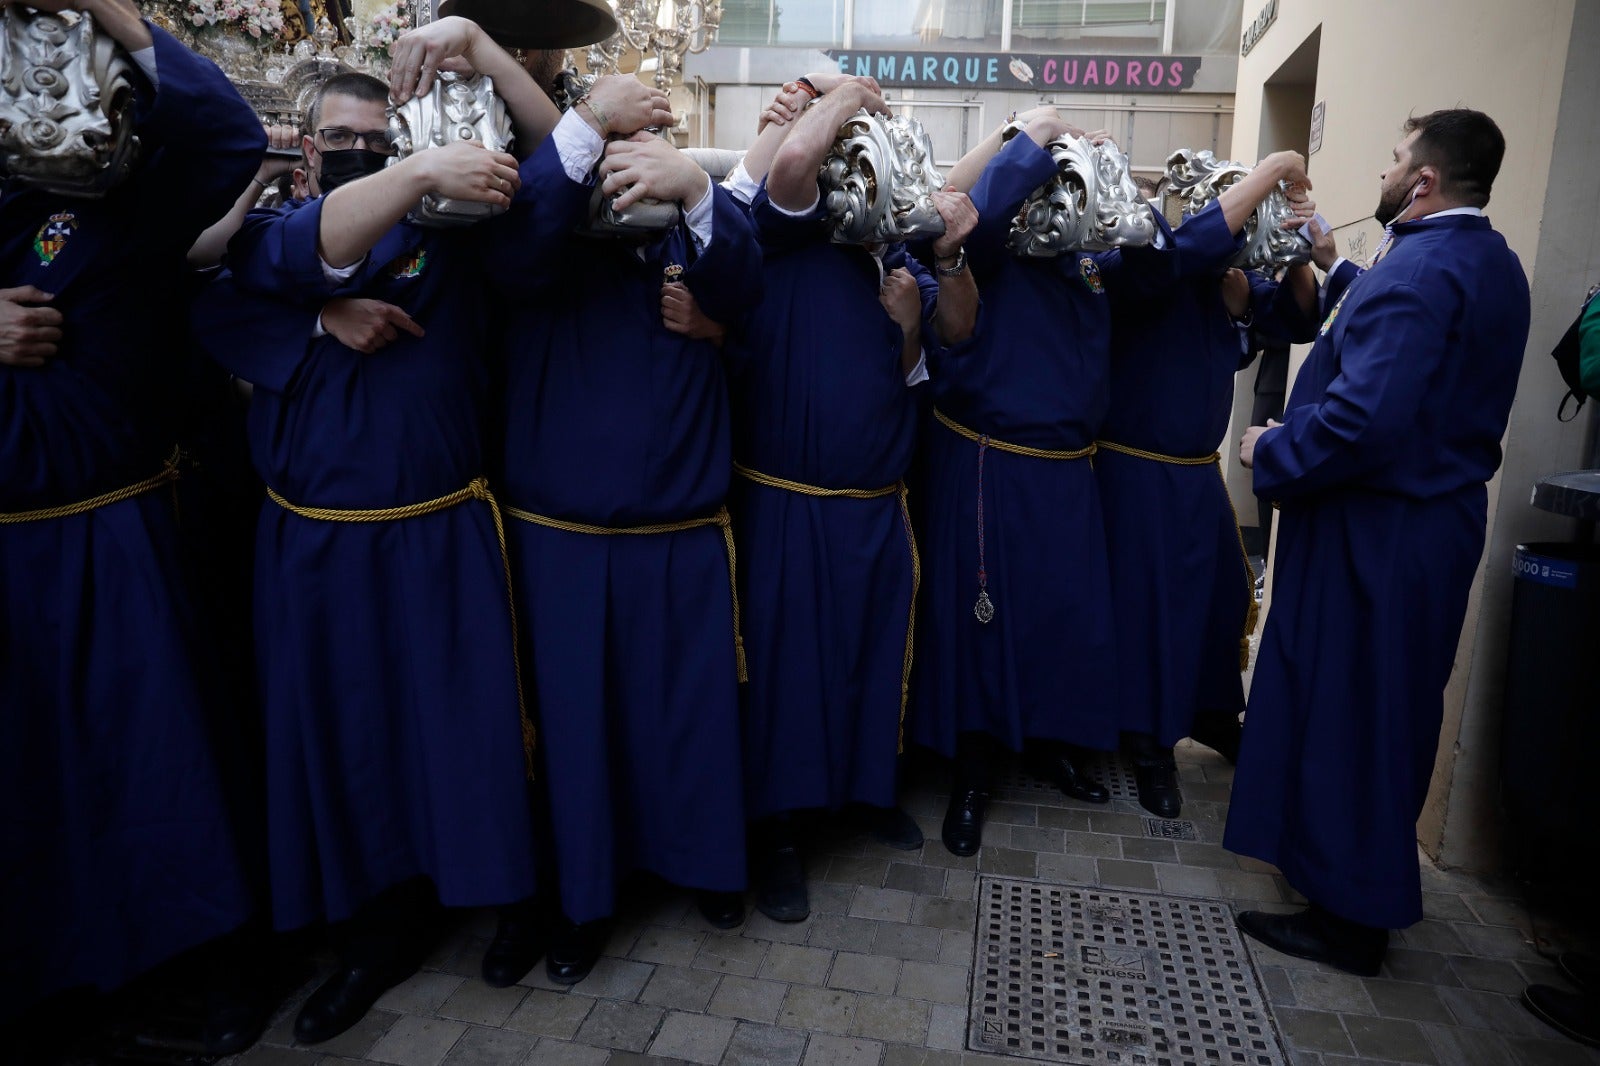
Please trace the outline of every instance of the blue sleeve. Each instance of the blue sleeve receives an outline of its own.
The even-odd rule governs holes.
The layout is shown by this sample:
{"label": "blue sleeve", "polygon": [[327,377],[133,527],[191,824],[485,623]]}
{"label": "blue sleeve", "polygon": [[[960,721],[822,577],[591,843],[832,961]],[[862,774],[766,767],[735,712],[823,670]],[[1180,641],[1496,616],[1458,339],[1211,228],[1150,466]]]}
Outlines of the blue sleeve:
{"label": "blue sleeve", "polygon": [[769,252],[780,252],[827,242],[828,238],[823,223],[827,216],[820,196],[813,210],[803,215],[795,215],[784,212],[772,203],[768,194],[767,183],[764,178],[755,199],[751,204],[749,213],[762,247]]}
{"label": "blue sleeve", "polygon": [[163,30],[147,23],[153,38],[159,89],[142,97],[135,117],[145,160],[135,171],[136,189],[162,207],[149,211],[155,234],[187,250],[201,232],[228,213],[255,174],[267,146],[265,130],[252,109],[215,65],[190,51]]}
{"label": "blue sleeve", "polygon": [[1315,340],[1320,323],[1314,310],[1307,314],[1294,295],[1292,287],[1266,277],[1255,271],[1248,271],[1247,275],[1251,288],[1250,304],[1253,327],[1268,344],[1310,343]]}
{"label": "blue sleeve", "polygon": [[258,210],[250,212],[229,243],[226,263],[238,285],[248,291],[295,301],[321,303],[334,293],[324,274],[319,250],[320,222],[324,199],[320,197],[304,204],[289,203],[276,210]]}
{"label": "blue sleeve", "polygon": [[[1151,245],[1116,248],[1093,256],[1098,265],[1108,293],[1120,312],[1131,302],[1143,301],[1163,295],[1184,276],[1182,258],[1176,234],[1189,227],[1187,223],[1176,232],[1159,212],[1152,212],[1158,232],[1162,235],[1163,247]],[[1062,257],[1061,267],[1076,276],[1079,257]]]}
{"label": "blue sleeve", "polygon": [[1233,258],[1243,247],[1243,236],[1233,234],[1228,228],[1226,219],[1218,200],[1212,200],[1200,211],[1186,220],[1174,231],[1170,231],[1179,260],[1179,268],[1182,277],[1187,278],[1208,274],[1219,274],[1227,268]]}
{"label": "blue sleeve", "polygon": [[1321,297],[1321,314],[1325,316],[1329,312],[1352,282],[1363,273],[1364,269],[1349,260],[1344,260],[1336,265],[1334,271],[1328,274],[1324,281]]}
{"label": "blue sleeve", "polygon": [[1429,300],[1413,285],[1397,284],[1365,297],[1344,323],[1339,350],[1339,372],[1318,400],[1291,408],[1283,415],[1283,425],[1260,436],[1254,454],[1254,491],[1260,496],[1281,502],[1354,481],[1391,460],[1396,451],[1405,447],[1435,370],[1445,358],[1453,309]]}
{"label": "blue sleeve", "polygon": [[[554,136],[547,136],[533,153],[520,164],[521,186],[506,213],[483,224],[484,253],[488,279],[500,288],[517,292],[558,282],[569,265],[560,251],[576,227],[585,221],[594,186],[589,182],[576,182],[566,174]],[[719,215],[713,223],[714,231],[723,224]]]}
{"label": "blue sleeve", "polygon": [[1007,237],[1021,205],[1028,196],[1056,174],[1056,165],[1049,152],[1039,146],[1025,134],[1018,134],[1011,139],[984,168],[970,195],[980,219],[965,243],[969,256],[979,270],[987,272],[1004,256],[1009,255],[1006,245]]}
{"label": "blue sleeve", "polygon": [[320,309],[296,306],[243,290],[225,270],[192,301],[191,324],[195,340],[203,352],[234,375],[258,387],[281,394],[289,392],[309,352]]}
{"label": "blue sleeve", "polygon": [[749,218],[726,190],[712,183],[713,207],[712,240],[698,255],[685,272],[682,279],[706,315],[718,323],[735,323],[750,308],[760,301],[763,291],[762,252]]}

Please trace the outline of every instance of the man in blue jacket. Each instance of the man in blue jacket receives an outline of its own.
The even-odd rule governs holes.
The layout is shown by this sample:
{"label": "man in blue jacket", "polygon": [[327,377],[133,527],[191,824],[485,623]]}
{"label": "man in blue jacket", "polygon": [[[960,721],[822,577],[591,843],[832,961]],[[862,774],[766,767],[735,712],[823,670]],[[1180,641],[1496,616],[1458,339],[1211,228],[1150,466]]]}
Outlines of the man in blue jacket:
{"label": "man in blue jacket", "polygon": [[1529,284],[1517,258],[1482,213],[1504,154],[1504,137],[1488,115],[1458,108],[1411,118],[1382,178],[1377,220],[1389,227],[1373,267],[1351,280],[1327,315],[1293,388],[1282,426],[1249,428],[1241,442],[1241,461],[1254,469],[1255,491],[1280,506],[1274,605],[1258,658],[1224,845],[1275,865],[1311,905],[1292,916],[1247,911],[1238,919],[1244,931],[1283,952],[1371,977],[1381,968],[1389,931],[1423,918],[1414,826],[1427,794],[1441,726],[1442,700],[1485,536],[1488,481],[1497,468],[1529,327]]}

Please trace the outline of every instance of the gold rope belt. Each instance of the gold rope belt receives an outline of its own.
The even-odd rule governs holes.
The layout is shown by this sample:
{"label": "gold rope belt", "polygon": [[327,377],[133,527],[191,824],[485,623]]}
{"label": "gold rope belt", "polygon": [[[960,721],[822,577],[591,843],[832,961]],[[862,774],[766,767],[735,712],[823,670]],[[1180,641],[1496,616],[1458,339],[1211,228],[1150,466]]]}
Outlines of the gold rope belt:
{"label": "gold rope belt", "polygon": [[165,462],[161,472],[143,481],[75,503],[48,508],[12,513],[0,513],[0,525],[8,525],[55,519],[83,514],[153,491],[165,485],[175,483],[181,476],[179,465],[181,453],[176,448]]}
{"label": "gold rope belt", "polygon": [[748,680],[745,651],[742,636],[741,617],[736,580],[736,553],[729,512],[724,507],[712,516],[684,521],[627,527],[611,527],[573,522],[549,517],[506,505],[503,512],[521,521],[566,532],[600,536],[619,535],[653,535],[685,531],[714,525],[721,529],[726,549],[729,574],[737,674],[740,684]]}
{"label": "gold rope belt", "polygon": [[948,429],[969,440],[982,444],[987,448],[1028,457],[1058,460],[1072,460],[1094,456],[1097,446],[1092,443],[1084,448],[1073,450],[1055,450],[1012,444],[981,434],[956,422],[935,407],[934,412],[936,419]]}
{"label": "gold rope belt", "polygon": [[911,521],[907,499],[907,488],[903,481],[880,489],[828,489],[767,475],[734,462],[734,472],[755,483],[807,496],[822,498],[875,499],[897,494],[912,566],[913,583],[908,613],[907,633],[903,663],[897,753],[904,753],[904,725],[909,696],[909,685],[913,662],[915,610],[920,583],[920,558]]}
{"label": "gold rope belt", "polygon": [[1100,449],[1167,464],[1185,466],[1198,466],[1215,464],[1223,485],[1224,496],[1228,499],[1239,548],[1247,576],[1247,614],[1243,634],[1240,639],[1240,671],[1246,670],[1249,663],[1249,639],[1258,624],[1259,608],[1255,599],[1255,574],[1245,546],[1237,514],[1220,463],[1220,452],[1204,457],[1175,457],[1101,440],[1096,442]]}
{"label": "gold rope belt", "polygon": [[300,506],[292,503],[269,486],[266,491],[269,499],[283,509],[303,518],[320,521],[352,523],[386,522],[423,516],[449,509],[471,500],[481,500],[487,503],[494,523],[503,570],[511,619],[513,661],[526,771],[529,778],[533,778],[536,731],[528,712],[524,695],[520,657],[520,637],[514,600],[509,552],[499,505],[484,477],[478,477],[461,490],[428,501],[382,509],[343,509]]}
{"label": "gold rope belt", "polygon": [[973,608],[975,617],[980,624],[987,624],[995,618],[996,608],[987,590],[986,547],[986,526],[984,496],[984,463],[986,452],[991,449],[1028,457],[1055,460],[1073,460],[1087,458],[1091,460],[1096,451],[1095,443],[1077,450],[1060,450],[1044,449],[1008,443],[977,432],[956,422],[935,407],[933,414],[939,422],[954,433],[977,444],[977,496],[976,500],[978,561],[977,578],[978,595]]}

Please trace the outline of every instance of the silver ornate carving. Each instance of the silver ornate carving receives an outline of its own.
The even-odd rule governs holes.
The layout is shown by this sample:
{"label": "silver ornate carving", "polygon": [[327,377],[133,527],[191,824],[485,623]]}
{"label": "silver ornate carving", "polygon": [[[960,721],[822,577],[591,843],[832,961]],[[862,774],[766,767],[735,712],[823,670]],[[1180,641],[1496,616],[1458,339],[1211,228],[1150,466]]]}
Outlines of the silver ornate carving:
{"label": "silver ornate carving", "polygon": [[836,141],[818,175],[832,241],[844,244],[891,243],[943,235],[945,227],[931,196],[944,187],[944,175],[934,166],[930,139],[920,123],[903,115],[891,119],[862,110],[842,124]]}
{"label": "silver ornate carving", "polygon": [[[1050,258],[1075,251],[1104,251],[1119,247],[1148,245],[1155,239],[1156,225],[1151,209],[1141,197],[1130,175],[1128,157],[1109,139],[1096,146],[1084,138],[1061,137],[1046,146],[1056,164],[1058,173],[1025,200],[1008,235],[1008,248],[1018,256]],[[1008,137],[1021,130],[1019,126],[1007,131]]]}
{"label": "silver ornate carving", "polygon": [[[1295,216],[1282,187],[1271,191],[1246,221],[1243,230],[1244,246],[1229,264],[1242,269],[1274,273],[1281,268],[1308,262],[1311,254],[1311,241],[1294,230],[1283,228],[1281,223]],[[1193,216],[1224,191],[1248,174],[1252,168],[1232,161],[1218,161],[1209,150],[1194,151],[1180,148],[1168,157],[1166,167],[1169,184],[1166,196],[1180,203],[1184,217]]]}
{"label": "silver ornate carving", "polygon": [[[493,151],[506,152],[512,141],[512,124],[503,101],[495,94],[492,79],[485,75],[440,72],[429,92],[388,108],[390,131],[398,150],[391,164],[421,151],[463,141],[478,143]],[[481,202],[452,199],[428,193],[410,215],[419,224],[437,227],[468,225],[500,214],[506,208]]]}
{"label": "silver ornate carving", "polygon": [[108,35],[97,32],[91,15],[79,13],[53,14],[11,5],[0,11],[0,170],[8,177],[67,196],[101,197],[130,173],[140,143],[133,131],[133,66],[125,51]]}

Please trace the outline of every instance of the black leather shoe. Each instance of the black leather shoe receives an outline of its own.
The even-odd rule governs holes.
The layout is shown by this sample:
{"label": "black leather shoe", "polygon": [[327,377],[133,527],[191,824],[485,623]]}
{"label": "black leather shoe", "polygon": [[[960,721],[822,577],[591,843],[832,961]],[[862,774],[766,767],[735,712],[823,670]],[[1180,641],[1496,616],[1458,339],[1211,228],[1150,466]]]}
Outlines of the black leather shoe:
{"label": "black leather shoe", "polygon": [[1242,736],[1242,725],[1236,715],[1213,713],[1198,715],[1191,729],[1191,738],[1198,743],[1211,748],[1232,764],[1237,763]]}
{"label": "black leather shoe", "polygon": [[908,851],[920,849],[924,842],[924,835],[914,819],[899,807],[873,808],[866,811],[868,831],[875,841],[895,849]]}
{"label": "black leather shoe", "polygon": [[1542,985],[1531,985],[1523,990],[1522,1002],[1534,1015],[1569,1038],[1590,1046],[1600,1047],[1600,1003],[1582,993],[1574,993]]}
{"label": "black leather shoe", "polygon": [[796,848],[790,844],[766,848],[758,853],[756,860],[756,908],[774,921],[789,923],[802,921],[809,917],[810,911],[803,864]]}
{"label": "black leather shoe", "polygon": [[1178,783],[1176,765],[1171,763],[1136,764],[1134,769],[1139,801],[1145,809],[1161,818],[1174,819],[1181,813],[1182,798]]}
{"label": "black leather shoe", "polygon": [[1108,788],[1096,781],[1076,765],[1071,756],[1064,752],[1038,756],[1031,761],[1033,771],[1036,775],[1052,782],[1067,796],[1089,803],[1104,804],[1109,802],[1110,796]]}
{"label": "black leather shoe", "polygon": [[511,987],[527,974],[545,953],[549,940],[548,924],[537,910],[529,905],[519,905],[501,910],[495,936],[485,952],[482,962],[482,976],[485,983],[494,988]]}
{"label": "black leather shoe", "polygon": [[306,1044],[315,1044],[331,1039],[352,1027],[368,1012],[385,991],[409,978],[416,970],[415,965],[371,968],[344,967],[338,970],[307,998],[296,1020],[294,1030],[296,1042]]}
{"label": "black leather shoe", "polygon": [[725,930],[734,928],[743,923],[745,914],[743,894],[738,892],[723,892],[704,890],[697,890],[696,895],[696,902],[701,915],[714,927]]}
{"label": "black leather shoe", "polygon": [[942,840],[948,850],[958,857],[969,857],[977,853],[981,845],[984,816],[989,798],[987,791],[968,788],[953,791],[942,826]]}
{"label": "black leather shoe", "polygon": [[1557,959],[1557,965],[1563,975],[1582,991],[1592,996],[1600,995],[1600,958],[1579,952],[1563,952]]}
{"label": "black leather shoe", "polygon": [[1363,926],[1337,918],[1313,906],[1295,914],[1277,914],[1255,911],[1241,912],[1236,921],[1246,934],[1286,955],[1326,964],[1356,976],[1373,977],[1378,976],[1386,950],[1389,931]]}
{"label": "black leather shoe", "polygon": [[546,974],[552,982],[565,985],[575,984],[587,977],[598,960],[611,931],[611,920],[600,919],[578,925],[563,920],[553,934],[546,956]]}

